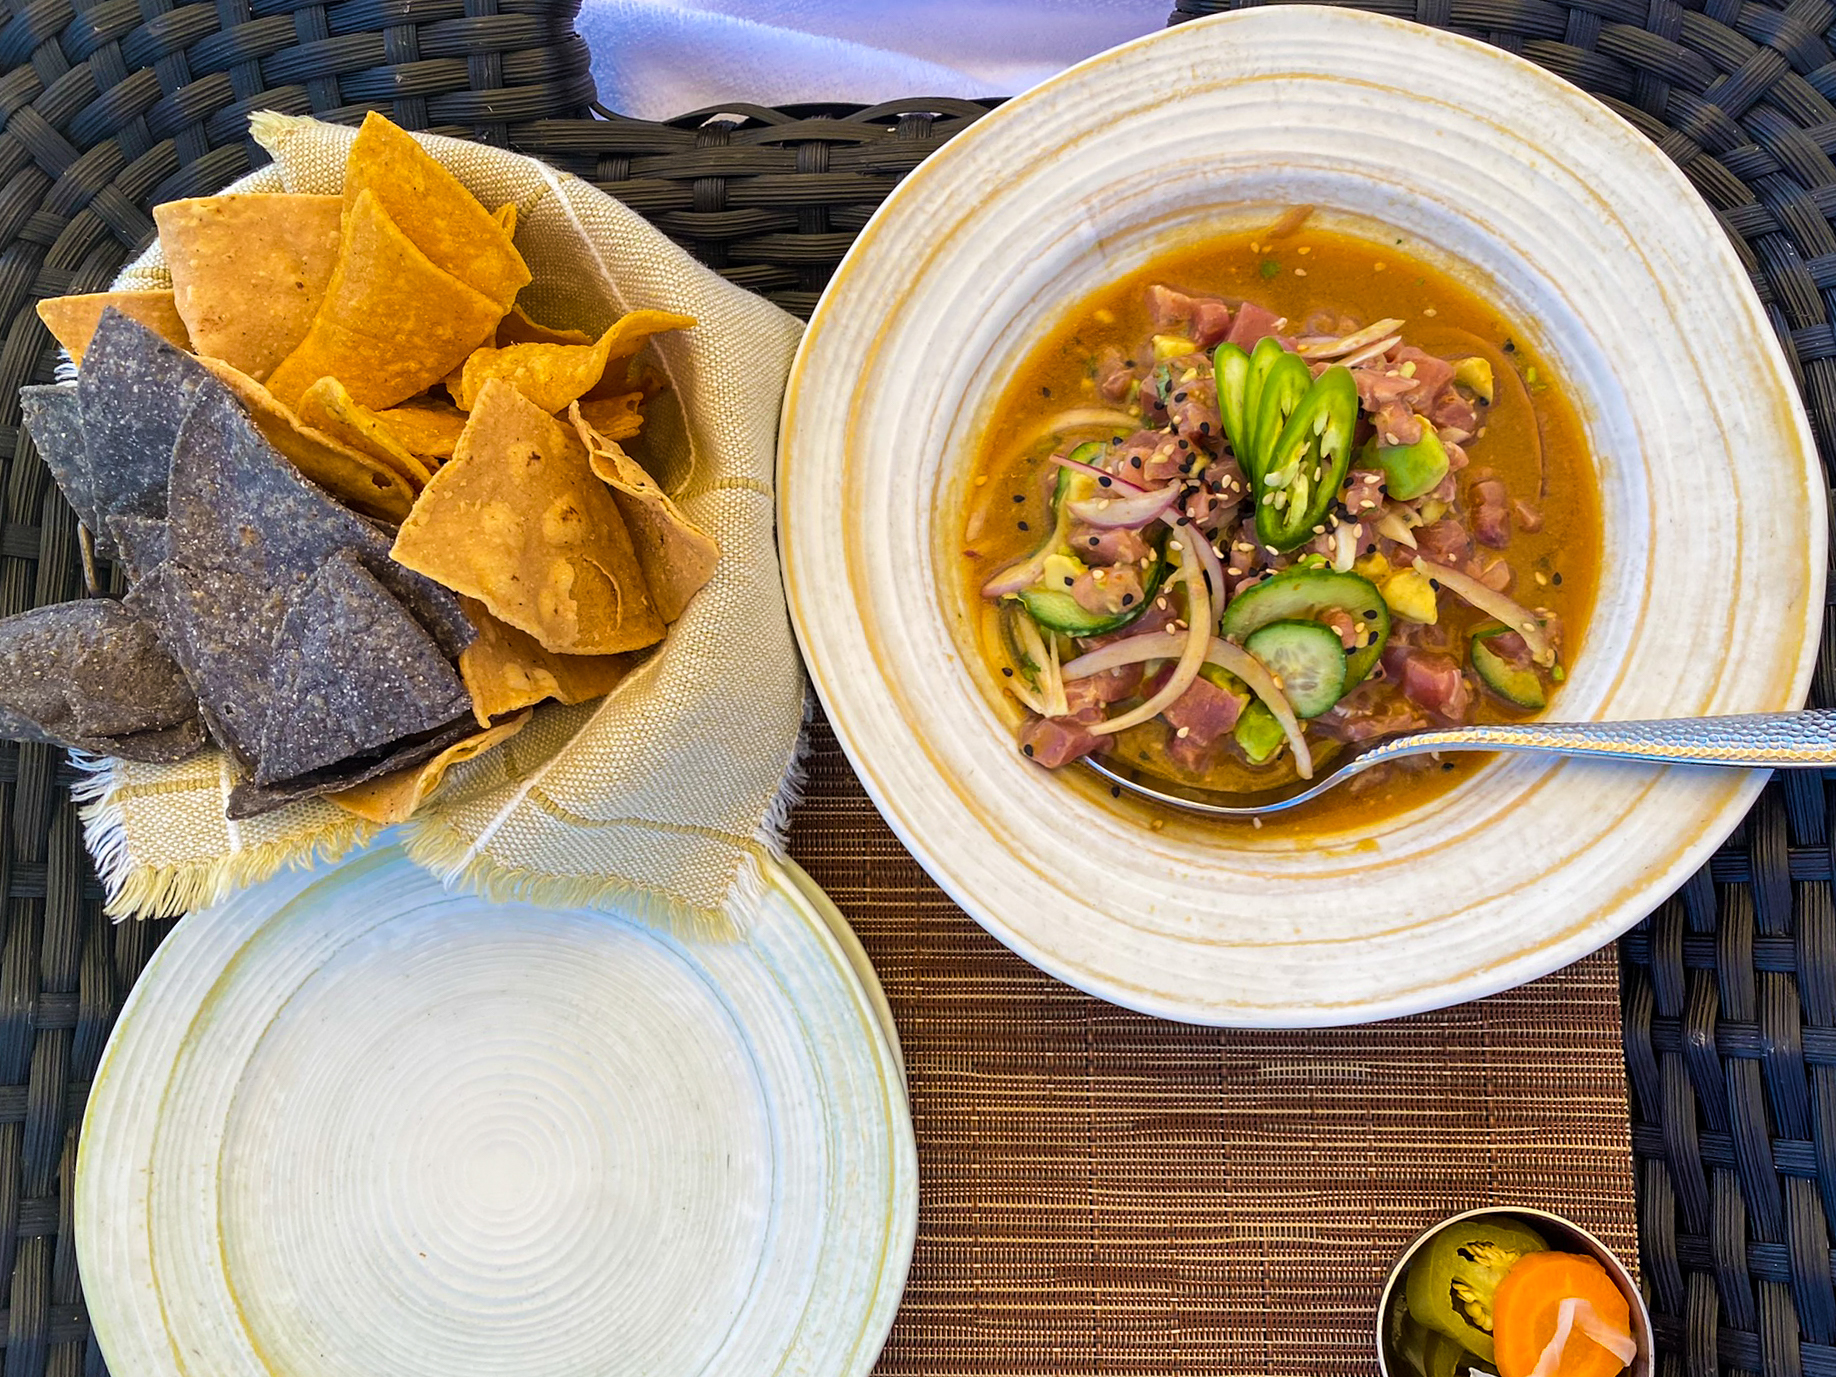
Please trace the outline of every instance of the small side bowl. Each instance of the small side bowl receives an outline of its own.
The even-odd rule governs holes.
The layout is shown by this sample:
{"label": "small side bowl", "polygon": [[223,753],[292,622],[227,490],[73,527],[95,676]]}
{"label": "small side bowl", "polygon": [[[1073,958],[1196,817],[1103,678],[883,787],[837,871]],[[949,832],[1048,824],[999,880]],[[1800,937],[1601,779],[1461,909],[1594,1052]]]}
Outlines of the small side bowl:
{"label": "small side bowl", "polygon": [[1377,1308],[1375,1337],[1379,1372],[1384,1377],[1413,1377],[1402,1365],[1392,1366],[1387,1340],[1391,1310],[1401,1296],[1403,1275],[1420,1250],[1448,1225],[1480,1217],[1502,1216],[1527,1222],[1557,1250],[1592,1256],[1605,1268],[1627,1301],[1637,1354],[1627,1370],[1629,1377],[1649,1377],[1653,1370],[1654,1339],[1648,1307],[1634,1278],[1613,1252],[1591,1233],[1570,1221],[1548,1211],[1527,1207],[1487,1207],[1467,1211],[1441,1219],[1417,1236],[1403,1249],[1385,1282]]}

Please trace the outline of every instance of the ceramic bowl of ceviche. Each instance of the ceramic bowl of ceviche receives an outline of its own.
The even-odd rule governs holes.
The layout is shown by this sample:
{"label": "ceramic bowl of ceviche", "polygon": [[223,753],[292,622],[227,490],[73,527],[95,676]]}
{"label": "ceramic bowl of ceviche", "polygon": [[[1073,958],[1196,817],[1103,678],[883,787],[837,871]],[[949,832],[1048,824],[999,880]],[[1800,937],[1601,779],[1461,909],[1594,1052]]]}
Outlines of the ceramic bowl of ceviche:
{"label": "ceramic bowl of ceviche", "polygon": [[1245,821],[1139,799],[1112,776],[1179,799],[1238,805],[1282,798],[1375,740],[1461,723],[1649,718],[1784,710],[1803,704],[1820,630],[1826,533],[1823,479],[1788,367],[1733,249],[1679,171],[1626,123],[1572,86],[1513,56],[1443,32],[1346,10],[1282,6],[1190,23],[1096,57],[991,113],[918,168],[867,226],[816,312],[789,384],[780,449],[780,532],[790,602],[812,678],[849,757],[892,827],[964,910],[1029,961],[1089,992],[1167,1018],[1258,1027],[1367,1021],[1455,1003],[1535,978],[1595,950],[1638,920],[1703,862],[1757,796],[1762,776],[1528,757],[1432,756],[1384,765],[1299,808]]}

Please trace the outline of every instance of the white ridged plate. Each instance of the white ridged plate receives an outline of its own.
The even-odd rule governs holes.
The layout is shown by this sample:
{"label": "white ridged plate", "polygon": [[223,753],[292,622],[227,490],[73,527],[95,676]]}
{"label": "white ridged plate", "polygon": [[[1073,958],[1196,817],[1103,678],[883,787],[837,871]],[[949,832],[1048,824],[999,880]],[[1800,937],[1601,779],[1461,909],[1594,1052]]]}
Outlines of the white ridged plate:
{"label": "white ridged plate", "polygon": [[1081,770],[1040,771],[1014,749],[1018,712],[976,651],[957,556],[967,459],[1012,371],[1078,301],[1172,247],[1270,223],[1287,205],[1315,203],[1328,224],[1394,226],[1414,251],[1474,278],[1572,387],[1599,473],[1606,541],[1598,607],[1554,712],[1582,720],[1766,711],[1800,706],[1810,680],[1822,617],[1827,489],[1784,357],[1735,252],[1676,166],[1607,108],[1530,62],[1452,34],[1344,9],[1277,5],[1185,24],[1098,56],[991,112],[931,156],[900,185],[860,235],[816,311],[789,380],[779,456],[780,532],[788,598],[811,674],[848,756],[889,823],[946,891],[994,935],[1044,970],[1099,996],[1168,1018],[1251,1026],[1321,1025],[1384,1018],[1474,998],[1563,967],[1627,929],[1704,862],[1759,793],[1760,776],[1518,758],[1489,765],[1448,795],[1392,818],[1342,821],[1325,832],[1152,817]]}
{"label": "white ridged plate", "polygon": [[77,1244],[89,1313],[112,1371],[137,1377],[186,1373],[219,1377],[706,1376],[729,1373],[841,1377],[870,1370],[896,1310],[915,1232],[916,1160],[895,1037],[865,959],[841,918],[800,872],[777,875],[735,938],[679,938],[607,912],[553,910],[450,894],[391,848],[321,876],[284,877],[183,921],[156,953],[116,1025],[90,1100],[77,1172]]}

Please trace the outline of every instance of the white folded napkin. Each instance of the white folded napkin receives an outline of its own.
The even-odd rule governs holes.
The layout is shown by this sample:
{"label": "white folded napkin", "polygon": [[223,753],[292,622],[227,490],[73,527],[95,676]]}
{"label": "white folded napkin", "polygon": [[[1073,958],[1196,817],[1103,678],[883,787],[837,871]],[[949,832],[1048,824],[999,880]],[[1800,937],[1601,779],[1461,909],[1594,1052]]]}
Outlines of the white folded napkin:
{"label": "white folded napkin", "polygon": [[909,96],[983,97],[1014,94],[1084,58],[1165,25],[1171,0],[855,0],[585,0],[576,25],[593,52],[593,72],[601,103],[620,113],[657,121],[728,100],[770,105],[825,101],[869,103]]}

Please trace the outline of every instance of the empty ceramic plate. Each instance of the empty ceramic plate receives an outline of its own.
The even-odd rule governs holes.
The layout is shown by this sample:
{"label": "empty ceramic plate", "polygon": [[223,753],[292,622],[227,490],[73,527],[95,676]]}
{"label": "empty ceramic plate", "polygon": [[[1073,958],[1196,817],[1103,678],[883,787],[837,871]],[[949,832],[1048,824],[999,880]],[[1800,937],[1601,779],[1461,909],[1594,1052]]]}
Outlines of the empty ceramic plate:
{"label": "empty ceramic plate", "polygon": [[92,1093],[77,1173],[77,1238],[86,1296],[103,1353],[116,1373],[338,1377],[479,1374],[866,1373],[897,1308],[916,1225],[915,1155],[895,1041],[867,964],[838,915],[790,874],[777,874],[734,933],[684,937],[614,913],[557,910],[449,893],[391,849],[330,873],[273,882],[182,922],[157,953],[123,1011]]}

